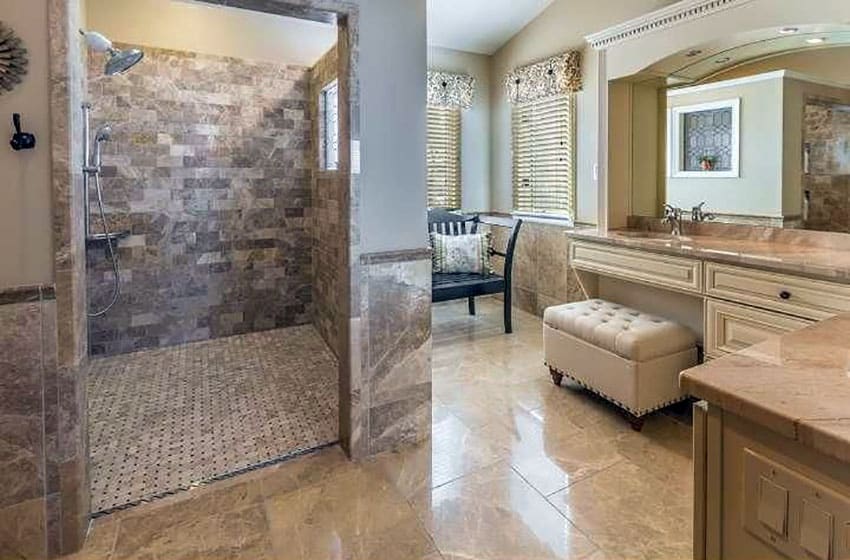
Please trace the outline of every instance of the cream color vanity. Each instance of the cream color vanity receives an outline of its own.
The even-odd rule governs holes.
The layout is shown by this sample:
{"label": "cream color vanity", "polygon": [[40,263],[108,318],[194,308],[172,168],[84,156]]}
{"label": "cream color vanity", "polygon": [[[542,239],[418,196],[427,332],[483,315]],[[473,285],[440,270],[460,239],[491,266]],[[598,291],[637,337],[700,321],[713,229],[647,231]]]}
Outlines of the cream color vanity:
{"label": "cream color vanity", "polygon": [[[682,388],[703,399],[694,409],[694,451],[695,557],[750,560],[763,558],[850,559],[850,275],[850,247],[839,248],[844,238],[776,232],[775,239],[758,241],[704,234],[712,227],[694,225],[699,234],[674,238],[662,232],[631,229],[600,233],[596,230],[569,232],[571,265],[583,273],[617,278],[635,284],[698,297],[702,300],[706,364],[682,373]],[[825,247],[816,243],[830,240],[839,246]]]}
{"label": "cream color vanity", "polygon": [[[576,269],[667,290],[693,295],[703,299],[704,355],[709,359],[718,358],[844,312],[850,312],[850,283],[850,277],[839,279],[836,266],[843,259],[850,265],[850,258],[842,250],[799,244],[807,236],[801,233],[793,245],[786,241],[753,241],[705,235],[683,236],[677,239],[660,232],[633,230],[612,230],[603,234],[595,230],[570,232],[570,262]],[[810,241],[815,242],[817,237],[809,235]]]}
{"label": "cream color vanity", "polygon": [[569,261],[593,296],[673,319],[696,332],[704,347],[704,364],[681,374],[681,387],[701,400],[694,408],[694,558],[715,560],[792,559],[850,560],[850,117],[850,5],[844,0],[682,0],[648,15],[590,36],[600,87],[598,229],[569,231]]}

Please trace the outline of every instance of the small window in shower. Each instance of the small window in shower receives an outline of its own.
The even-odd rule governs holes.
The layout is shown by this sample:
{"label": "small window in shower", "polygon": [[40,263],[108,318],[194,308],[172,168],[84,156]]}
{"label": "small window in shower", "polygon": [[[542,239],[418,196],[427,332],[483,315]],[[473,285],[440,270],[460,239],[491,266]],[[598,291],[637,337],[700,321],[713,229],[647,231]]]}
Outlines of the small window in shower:
{"label": "small window in shower", "polygon": [[321,126],[320,135],[320,152],[321,167],[326,170],[334,170],[338,169],[339,149],[338,88],[338,81],[333,81],[322,90],[320,97]]}

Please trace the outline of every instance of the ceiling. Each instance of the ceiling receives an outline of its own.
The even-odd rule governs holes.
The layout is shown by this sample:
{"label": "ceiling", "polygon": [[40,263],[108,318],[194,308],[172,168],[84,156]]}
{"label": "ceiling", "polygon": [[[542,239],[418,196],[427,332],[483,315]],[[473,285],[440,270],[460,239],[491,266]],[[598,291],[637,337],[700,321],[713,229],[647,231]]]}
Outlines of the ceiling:
{"label": "ceiling", "polygon": [[551,4],[554,0],[428,0],[428,41],[429,45],[482,54],[491,55],[496,51]]}
{"label": "ceiling", "polygon": [[810,25],[789,26],[781,29],[769,28],[739,34],[720,41],[699,45],[675,54],[658,62],[638,75],[639,79],[650,79],[664,78],[669,87],[686,86],[705,81],[710,81],[715,76],[754,62],[790,53],[850,46],[850,26],[838,24]]}

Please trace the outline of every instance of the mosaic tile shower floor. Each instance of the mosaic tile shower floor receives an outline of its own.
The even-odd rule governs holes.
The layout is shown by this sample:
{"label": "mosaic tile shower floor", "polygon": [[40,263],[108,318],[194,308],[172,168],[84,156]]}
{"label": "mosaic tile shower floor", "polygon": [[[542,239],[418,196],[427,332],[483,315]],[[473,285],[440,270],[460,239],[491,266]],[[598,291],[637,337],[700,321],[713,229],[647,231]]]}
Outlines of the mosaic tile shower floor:
{"label": "mosaic tile shower floor", "polygon": [[230,337],[92,360],[89,378],[89,426],[93,512],[103,512],[186,488],[286,456],[335,442],[338,438],[338,384],[335,358],[311,325]]}

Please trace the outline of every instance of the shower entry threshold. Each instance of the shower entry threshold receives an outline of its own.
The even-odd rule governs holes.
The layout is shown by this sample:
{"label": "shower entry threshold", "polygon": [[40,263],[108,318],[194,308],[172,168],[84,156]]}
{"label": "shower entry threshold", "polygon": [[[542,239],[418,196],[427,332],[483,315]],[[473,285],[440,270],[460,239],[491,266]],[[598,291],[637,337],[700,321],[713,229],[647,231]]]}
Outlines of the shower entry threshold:
{"label": "shower entry threshold", "polygon": [[236,336],[92,360],[88,383],[92,510],[98,516],[269,465],[336,443],[338,439],[338,390],[337,365],[333,355],[312,326],[301,326]]}

